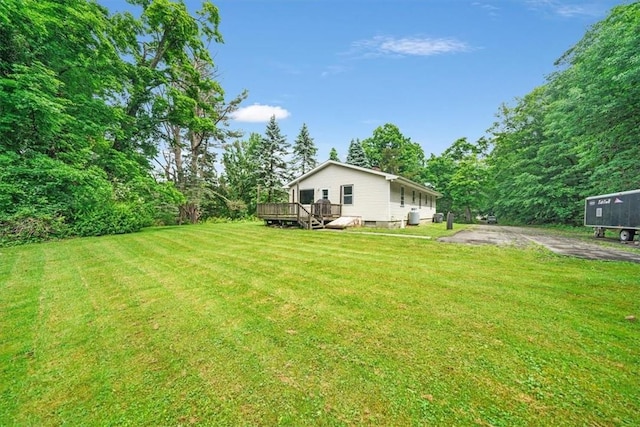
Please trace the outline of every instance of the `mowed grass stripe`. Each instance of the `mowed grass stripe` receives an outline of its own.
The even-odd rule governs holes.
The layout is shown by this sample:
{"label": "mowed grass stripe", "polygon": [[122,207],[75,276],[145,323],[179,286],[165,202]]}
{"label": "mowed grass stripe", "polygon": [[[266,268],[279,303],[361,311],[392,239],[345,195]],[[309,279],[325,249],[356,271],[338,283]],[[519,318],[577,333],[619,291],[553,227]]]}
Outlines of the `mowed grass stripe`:
{"label": "mowed grass stripe", "polygon": [[[131,370],[147,376],[130,384],[142,384],[143,388],[136,393],[128,392],[132,397],[145,396],[134,401],[136,405],[125,409],[118,421],[125,420],[142,423],[151,415],[147,412],[133,410],[139,407],[155,409],[164,408],[179,408],[183,411],[178,418],[187,420],[214,416],[222,420],[237,420],[235,413],[225,414],[225,407],[217,403],[226,396],[219,390],[231,390],[228,386],[242,380],[242,372],[238,371],[235,357],[239,350],[235,344],[216,331],[224,330],[225,319],[218,319],[225,310],[220,308],[222,303],[216,300],[214,294],[203,295],[199,299],[194,293],[201,289],[196,287],[198,271],[191,271],[188,266],[181,262],[173,268],[154,252],[160,247],[165,247],[166,242],[162,241],[151,247],[132,245],[127,252],[114,252],[112,256],[118,263],[140,271],[131,277],[147,279],[137,294],[145,297],[138,301],[145,314],[140,325],[140,335],[149,339],[140,346],[135,358],[131,360]],[[150,262],[137,265],[131,263],[131,254],[140,250],[146,259],[156,259],[157,263]],[[161,417],[163,424],[177,421],[170,416],[165,419]],[[125,286],[135,287],[134,280]],[[211,389],[216,391],[215,399],[211,394]],[[184,285],[175,287],[176,280]]]}
{"label": "mowed grass stripe", "polygon": [[[263,363],[267,365],[255,370],[257,372],[265,371],[270,372],[280,380],[275,384],[271,384],[267,387],[263,387],[262,393],[255,393],[256,396],[263,396],[263,398],[271,395],[278,396],[280,400],[291,393],[291,387],[286,387],[280,391],[277,390],[290,383],[289,377],[280,372],[282,366],[288,363],[286,360],[282,360],[282,356],[272,351],[269,353],[267,348],[261,350],[260,342],[264,341],[271,347],[275,344],[286,339],[288,335],[294,332],[293,330],[278,330],[271,332],[273,318],[264,318],[257,316],[251,324],[241,326],[240,328],[242,335],[247,336],[243,340],[251,340],[251,345],[254,349],[253,354],[258,356]],[[283,311],[282,315],[288,315],[290,311],[294,308],[292,304],[283,305]],[[240,302],[240,306],[246,314],[247,311],[252,311],[252,307],[245,305]],[[264,411],[269,411],[272,406],[271,404],[260,404]],[[255,280],[254,270],[255,266],[250,271],[251,275],[248,279],[251,281]],[[272,415],[274,423],[277,421],[278,413]],[[264,413],[259,417],[264,421],[266,413]],[[255,292],[251,296],[253,300],[256,297]],[[272,275],[268,273],[264,276],[268,278]],[[243,399],[251,403],[251,399],[245,399]],[[220,261],[214,264],[220,266]],[[258,344],[258,351],[254,350]],[[239,270],[234,273],[238,276]],[[213,264],[205,264],[210,267]],[[313,412],[317,412],[317,407]]]}
{"label": "mowed grass stripe", "polygon": [[18,424],[27,425],[46,425],[55,424],[50,417],[70,422],[77,417],[86,417],[93,410],[93,402],[100,402],[97,398],[102,388],[108,389],[109,385],[102,376],[99,368],[101,355],[105,352],[95,326],[96,322],[99,318],[89,296],[89,290],[77,273],[80,264],[89,263],[89,259],[84,252],[75,250],[79,241],[57,243],[54,250],[52,244],[41,245],[46,249],[48,261],[45,265],[45,273],[40,280],[44,291],[40,300],[41,311],[35,348],[35,356],[32,362],[24,391],[23,407],[20,413],[24,418],[18,418]]}
{"label": "mowed grass stripe", "polygon": [[99,317],[91,300],[88,287],[77,274],[78,264],[86,261],[85,254],[79,253],[71,246],[46,244],[46,263],[42,280],[43,290],[40,301],[41,313],[38,324],[35,355],[30,367],[26,397],[23,403],[22,414],[32,414],[19,422],[29,425],[47,423],[47,418],[41,418],[39,413],[42,408],[55,409],[55,416],[64,422],[71,422],[79,416],[85,417],[95,410],[93,406],[102,390],[109,387],[108,379],[103,376],[99,366],[101,354],[100,340],[94,338],[97,334],[96,323]]}
{"label": "mowed grass stripe", "polygon": [[[112,391],[113,397],[123,392],[130,400],[111,399],[123,407],[123,415],[119,420],[117,407],[101,407],[97,413],[101,416],[108,412],[114,421],[126,421],[135,424],[142,422],[149,417],[149,413],[137,409],[161,407],[168,402],[166,390],[172,386],[168,373],[181,373],[183,369],[177,371],[171,367],[180,361],[165,343],[175,341],[175,336],[170,340],[151,340],[162,333],[160,327],[167,329],[167,324],[176,325],[178,319],[169,317],[161,327],[156,322],[177,311],[183,313],[176,304],[158,305],[158,301],[175,301],[162,287],[155,287],[157,278],[147,279],[134,264],[122,262],[119,250],[111,250],[103,244],[108,240],[102,240],[100,247],[105,258],[110,260],[108,264],[103,263],[102,280],[91,284],[92,291],[101,294],[95,298],[102,305],[116,308],[115,312],[103,312],[104,324],[115,324],[122,327],[115,332],[120,342],[101,342],[100,334],[91,334],[92,341],[98,343],[107,360],[101,359],[105,365],[118,368],[119,374]],[[79,368],[71,369],[62,364],[69,359],[65,352],[45,348],[47,354],[52,354],[52,359],[44,362],[53,365],[52,369],[74,371],[74,375],[69,381],[61,383],[59,389],[37,378],[29,387],[33,395],[38,393],[38,383],[47,389],[49,397],[39,399],[34,395],[28,397],[35,407],[56,407],[55,419],[75,419],[86,415],[86,406],[72,400],[64,405],[56,405],[55,398],[56,394],[66,392],[95,401],[99,390],[90,393],[81,389],[93,383],[79,374],[83,365],[95,369],[101,365],[88,357],[78,361]],[[65,282],[78,284],[78,277],[58,271]],[[75,255],[71,254],[68,259],[82,258],[82,253],[92,252],[95,248],[85,247]],[[73,316],[73,307],[63,307],[65,314],[79,320],[84,316]],[[47,413],[42,419],[23,420],[35,424],[47,424]],[[133,313],[132,317],[118,318],[118,313]],[[187,339],[177,341],[178,345],[192,342]],[[81,408],[85,413],[74,412],[72,408]],[[68,331],[79,332],[79,328],[69,327]],[[49,327],[49,333],[55,336],[56,330]],[[113,298],[123,294],[125,298],[118,300]],[[225,354],[222,360],[229,360],[229,355]],[[33,412],[30,407],[24,412]],[[106,265],[113,267],[104,269]],[[103,386],[102,382],[94,382]]]}
{"label": "mowed grass stripe", "polygon": [[[287,329],[279,328],[277,324],[278,319],[296,318],[298,309],[295,303],[285,301],[273,292],[277,289],[272,288],[271,293],[248,291],[252,301],[256,299],[261,302],[263,315],[253,317],[254,321],[240,328],[242,335],[246,335],[246,339],[251,341],[251,346],[255,348],[258,343],[263,343],[258,346],[259,351],[253,351],[259,355],[264,364],[261,370],[273,373],[282,384],[271,385],[263,395],[265,397],[271,395],[283,397],[287,395],[287,390],[291,390],[292,380],[285,372],[281,372],[283,366],[291,368],[290,361],[283,359],[282,353],[274,350],[285,342],[292,340],[290,336],[298,333],[298,329]],[[241,273],[244,269],[248,274],[245,282],[250,284],[261,283],[267,280],[271,281],[281,273],[268,270],[260,274],[260,268],[254,264],[249,268],[236,270],[236,276],[246,277]],[[225,256],[221,256],[215,264],[208,264],[210,268],[216,268],[229,262],[231,252],[227,252]],[[236,255],[232,259],[231,265],[240,266],[247,264],[246,254]],[[240,305],[245,313],[257,310],[261,308],[247,305],[240,301]],[[279,263],[270,258],[269,267],[277,267]],[[305,384],[316,376],[310,377],[307,373]],[[300,320],[292,327],[304,326]],[[272,415],[274,423],[278,420],[277,413]],[[321,365],[316,365],[311,371],[321,368]],[[269,412],[271,405],[267,405],[264,409]],[[277,390],[284,386],[288,386],[279,392]],[[304,342],[301,344],[306,348],[308,343]],[[317,412],[318,408],[314,408],[313,412]],[[245,257],[241,260],[237,256]]]}
{"label": "mowed grass stripe", "polygon": [[40,313],[40,297],[44,263],[44,252],[38,247],[34,247],[28,253],[12,250],[0,250],[0,403],[0,420],[9,419],[16,410],[22,397],[21,391],[25,388],[29,364],[35,355],[35,335]]}
{"label": "mowed grass stripe", "polygon": [[[556,257],[543,250],[444,245],[437,242],[351,234],[272,229],[252,224],[222,224],[168,229],[152,229],[133,235],[86,239],[10,249],[10,253],[30,258],[33,248],[53,248],[47,258],[34,262],[47,265],[43,289],[43,320],[38,341],[51,355],[32,364],[32,375],[22,375],[18,365],[9,364],[7,375],[15,373],[35,389],[14,391],[22,404],[8,408],[0,423],[55,425],[65,420],[82,420],[84,424],[154,425],[196,423],[226,425],[339,424],[403,425],[429,423],[544,425],[566,419],[566,425],[634,422],[638,405],[636,325],[623,319],[637,300],[638,266],[621,263],[601,263]],[[59,356],[71,357],[90,368],[86,369],[58,360]],[[64,380],[59,388],[49,382],[54,373]],[[12,281],[32,290],[32,285],[12,276]],[[64,396],[64,387],[84,397]],[[16,294],[3,288],[0,299]],[[19,343],[17,335],[7,340]]]}
{"label": "mowed grass stripe", "polygon": [[[276,333],[275,335],[269,332],[268,322],[255,320],[248,325],[239,325],[241,327],[233,328],[234,325],[225,325],[226,329],[239,330],[238,336],[243,344],[246,340],[251,340],[251,347],[255,349],[258,343],[266,339],[271,340],[282,340],[282,337]],[[262,387],[261,393],[251,393],[257,396],[270,396],[273,394],[281,399],[287,395],[287,388],[278,393],[278,382],[276,385],[272,384],[271,385]],[[273,354],[269,355],[266,351],[259,351],[253,350],[254,354],[259,356],[260,360],[274,364],[279,368],[283,363],[276,361],[278,360]],[[246,306],[242,301],[237,305],[244,310],[245,317],[247,311],[251,312],[251,307]],[[261,372],[265,371],[269,372],[271,370],[258,367],[258,369],[253,369],[252,372]],[[265,404],[260,404],[264,409],[266,411],[270,410],[271,405],[269,403]],[[242,366],[247,366],[247,353],[244,351],[245,358],[243,359]],[[273,414],[274,423],[277,419],[277,414]],[[262,319],[259,315],[253,319]],[[239,399],[251,402],[251,399]],[[287,377],[277,376],[284,380]],[[261,417],[261,418],[265,417],[264,412]],[[236,270],[236,276],[239,274]],[[256,296],[252,295],[250,296],[253,298]],[[219,274],[220,270],[215,273]],[[252,356],[250,352],[248,356]],[[279,387],[283,387],[281,383]],[[212,264],[205,264],[209,266]],[[161,245],[165,247],[167,245]],[[227,317],[229,314],[227,311]],[[215,264],[219,265],[220,263]]]}

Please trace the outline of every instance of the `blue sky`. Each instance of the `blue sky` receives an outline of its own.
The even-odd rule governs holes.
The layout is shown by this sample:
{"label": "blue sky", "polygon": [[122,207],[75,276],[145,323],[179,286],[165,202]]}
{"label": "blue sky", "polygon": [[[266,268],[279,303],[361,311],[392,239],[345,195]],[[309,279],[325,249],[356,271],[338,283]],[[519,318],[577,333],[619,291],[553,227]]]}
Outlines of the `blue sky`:
{"label": "blue sky", "polygon": [[[421,144],[427,157],[432,153],[438,155],[461,136],[475,142],[490,127],[501,103],[510,104],[545,82],[545,77],[555,70],[554,61],[583,37],[589,26],[606,17],[611,8],[624,1],[596,0],[312,0],[221,0],[212,2],[220,9],[222,34],[225,44],[211,44],[221,83],[230,100],[246,88],[250,94],[232,122],[232,128],[263,134],[270,116],[275,115],[282,132],[292,144],[305,122],[319,150],[318,160],[326,160],[332,147],[337,149],[341,159],[345,158],[350,140],[369,138],[376,127],[389,123],[397,125],[403,135]],[[200,1],[186,0],[191,10],[198,9]],[[103,0],[113,12],[117,3]]]}

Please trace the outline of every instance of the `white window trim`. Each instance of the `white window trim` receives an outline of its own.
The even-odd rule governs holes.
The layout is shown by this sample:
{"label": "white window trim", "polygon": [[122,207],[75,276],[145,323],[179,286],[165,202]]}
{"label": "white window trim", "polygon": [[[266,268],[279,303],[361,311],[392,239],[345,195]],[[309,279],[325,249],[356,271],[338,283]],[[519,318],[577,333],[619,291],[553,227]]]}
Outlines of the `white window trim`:
{"label": "white window trim", "polygon": [[[350,206],[354,205],[354,193],[355,193],[353,184],[349,184],[345,185],[341,185],[341,196],[340,200],[342,205],[346,205]],[[351,199],[351,203],[345,203],[344,198],[345,198],[344,189],[346,187],[351,187],[351,193],[350,195]]]}

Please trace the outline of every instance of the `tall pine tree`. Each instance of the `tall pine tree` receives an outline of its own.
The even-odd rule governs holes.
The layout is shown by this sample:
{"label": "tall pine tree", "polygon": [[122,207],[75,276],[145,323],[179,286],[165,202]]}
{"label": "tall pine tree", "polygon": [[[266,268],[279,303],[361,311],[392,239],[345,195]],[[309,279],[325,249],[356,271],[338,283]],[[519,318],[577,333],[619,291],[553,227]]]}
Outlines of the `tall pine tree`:
{"label": "tall pine tree", "polygon": [[370,168],[370,163],[366,155],[359,139],[354,140],[352,139],[349,147],[347,156],[346,163],[349,164],[366,168]]}
{"label": "tall pine tree", "polygon": [[317,163],[316,155],[318,150],[314,143],[313,138],[310,137],[307,126],[303,123],[301,130],[295,141],[293,149],[293,157],[294,171],[302,175],[306,173],[315,167],[316,167]]}
{"label": "tall pine tree", "polygon": [[260,145],[257,151],[257,161],[258,165],[257,176],[257,184],[259,185],[261,193],[261,200],[268,203],[279,201],[287,196],[283,190],[283,186],[290,177],[285,158],[288,154],[288,150],[290,146],[286,141],[286,137],[282,134],[274,116],[272,116],[266,128],[265,136],[260,141]]}

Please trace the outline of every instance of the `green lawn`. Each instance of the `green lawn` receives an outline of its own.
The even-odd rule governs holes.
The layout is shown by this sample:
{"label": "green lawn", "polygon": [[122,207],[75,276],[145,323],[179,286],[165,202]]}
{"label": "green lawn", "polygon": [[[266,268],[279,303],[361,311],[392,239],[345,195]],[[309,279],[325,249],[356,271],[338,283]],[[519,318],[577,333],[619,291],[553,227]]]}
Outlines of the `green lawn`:
{"label": "green lawn", "polygon": [[138,234],[72,240],[0,249],[0,426],[96,425],[265,425],[354,425],[611,426],[640,424],[640,323],[624,319],[630,314],[640,318],[640,264],[565,259],[537,247],[526,249],[455,245],[422,239],[403,239],[381,235],[268,228],[254,223],[205,225],[147,230]]}

